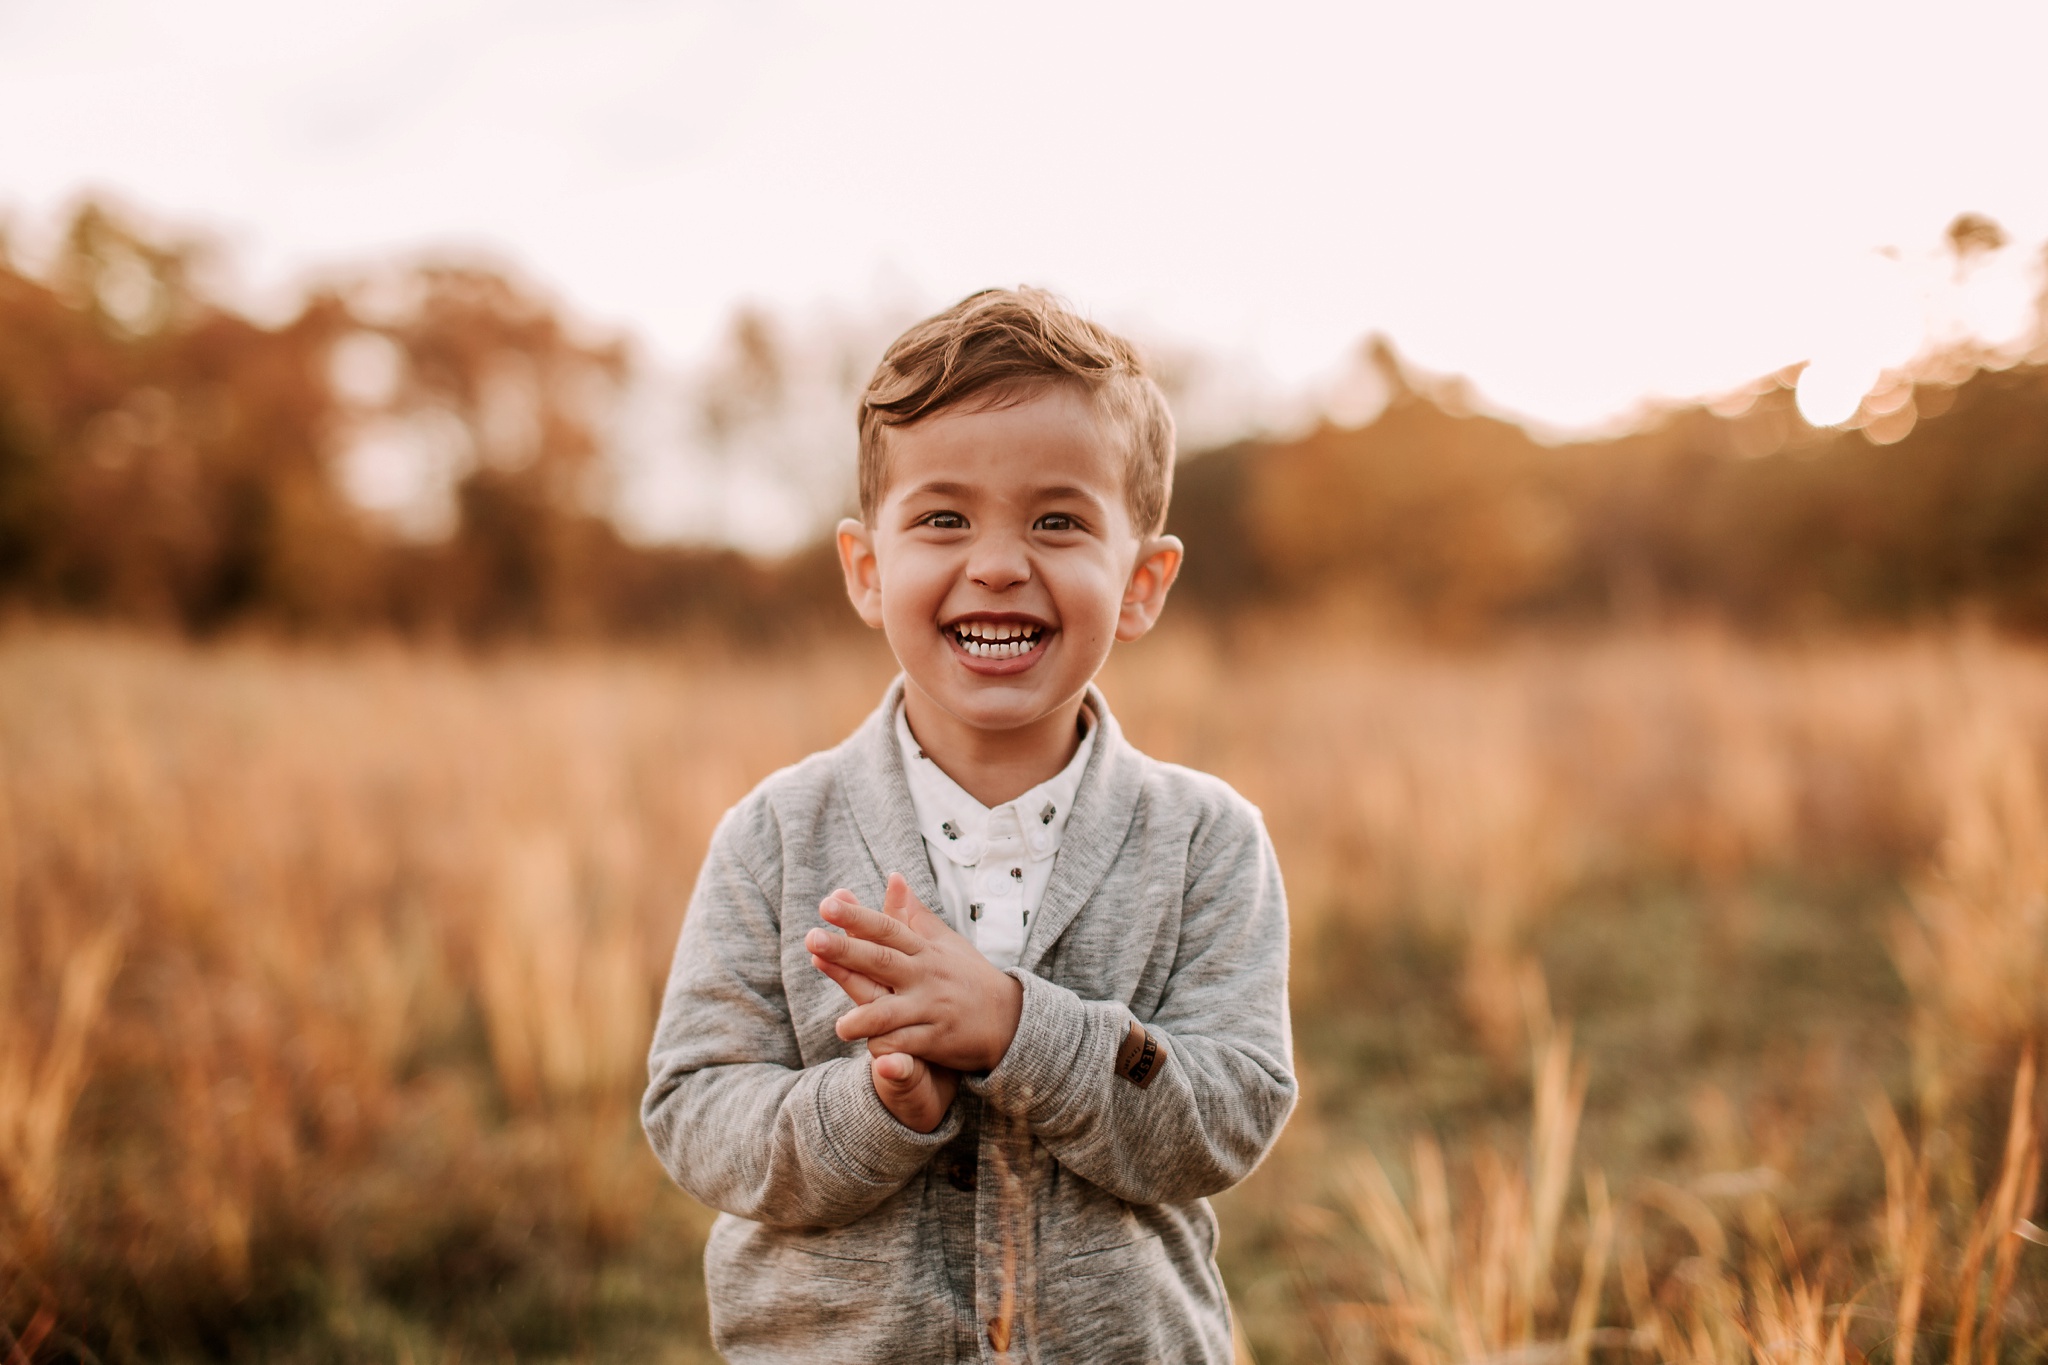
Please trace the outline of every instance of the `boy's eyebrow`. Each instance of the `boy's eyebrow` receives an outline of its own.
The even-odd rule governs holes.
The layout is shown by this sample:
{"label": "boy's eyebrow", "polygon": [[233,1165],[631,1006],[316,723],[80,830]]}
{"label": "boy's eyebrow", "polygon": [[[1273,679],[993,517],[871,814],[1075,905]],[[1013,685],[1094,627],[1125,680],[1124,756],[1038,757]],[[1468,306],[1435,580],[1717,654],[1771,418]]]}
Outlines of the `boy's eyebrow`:
{"label": "boy's eyebrow", "polygon": [[[980,486],[970,483],[940,480],[923,483],[912,488],[906,497],[933,496],[951,498],[967,497],[981,491]],[[1070,498],[1099,503],[1104,500],[1099,493],[1077,485],[1054,485],[1031,490],[1031,496],[1037,500],[1052,500]]]}
{"label": "boy's eyebrow", "polygon": [[918,485],[910,490],[908,496],[931,495],[946,497],[961,497],[970,495],[976,491],[973,485],[965,483],[945,481],[934,481]]}
{"label": "boy's eyebrow", "polygon": [[1099,493],[1080,486],[1066,485],[1056,485],[1034,490],[1034,495],[1040,499],[1056,500],[1069,498],[1101,503],[1102,499]]}

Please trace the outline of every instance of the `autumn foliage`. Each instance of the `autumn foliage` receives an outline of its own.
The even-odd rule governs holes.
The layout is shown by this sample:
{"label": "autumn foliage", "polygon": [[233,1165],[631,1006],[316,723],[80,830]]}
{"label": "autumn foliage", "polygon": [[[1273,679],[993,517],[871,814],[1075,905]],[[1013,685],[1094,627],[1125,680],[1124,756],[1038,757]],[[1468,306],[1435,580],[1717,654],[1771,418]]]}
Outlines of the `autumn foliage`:
{"label": "autumn foliage", "polygon": [[[381,629],[459,637],[627,635],[709,622],[743,634],[792,617],[785,579],[727,552],[633,547],[605,516],[606,440],[629,366],[622,343],[577,332],[548,301],[490,269],[430,264],[375,272],[315,289],[289,321],[269,327],[213,301],[200,286],[205,251],[148,240],[100,208],[84,208],[39,276],[0,260],[0,597],[21,608],[173,626],[197,634],[250,623],[305,634]],[[376,440],[453,471],[448,508],[411,527],[366,513],[345,491],[340,465],[349,449]]]}
{"label": "autumn foliage", "polygon": [[1814,430],[1798,416],[1788,375],[1768,377],[1730,403],[1666,412],[1620,438],[1546,447],[1517,425],[1461,410],[1452,393],[1410,379],[1384,346],[1377,357],[1394,395],[1380,416],[1362,429],[1324,428],[1294,442],[1237,446],[1188,463],[1177,492],[1176,529],[1194,546],[1183,587],[1208,601],[1252,610],[1300,600],[1354,604],[1387,626],[1462,637],[1514,624],[1640,625],[1706,617],[1765,631],[1976,619],[2035,634],[2048,626],[2048,366],[1981,368],[1958,356],[1923,378],[1897,380],[1914,412],[1906,430]]}
{"label": "autumn foliage", "polygon": [[[707,627],[756,638],[844,620],[824,547],[769,565],[725,551],[632,543],[614,523],[613,443],[637,362],[620,338],[589,334],[533,288],[478,265],[392,264],[314,287],[290,319],[267,325],[224,305],[207,291],[208,251],[147,235],[88,205],[36,271],[0,255],[0,600],[31,611],[161,623],[199,634],[247,624],[299,633],[382,631],[465,638],[646,636]],[[2048,624],[2048,366],[1960,351],[1888,377],[1849,430],[1812,429],[1797,414],[1788,371],[1712,405],[1663,410],[1616,438],[1546,445],[1520,426],[1473,412],[1463,386],[1414,373],[1381,341],[1370,353],[1390,400],[1371,423],[1192,455],[1182,468],[1172,522],[1192,551],[1180,595],[1187,607],[1227,616],[1295,605],[1342,611],[1386,629],[1456,639],[1526,625],[1634,624],[1710,617],[1761,631],[1976,617],[2037,634]],[[774,327],[743,312],[731,334],[735,365],[709,368],[701,422],[748,460],[745,420],[772,423],[776,404],[828,401],[779,383]],[[398,516],[371,513],[346,489],[345,461],[369,448],[439,475],[443,489]],[[773,478],[804,478],[764,441],[750,456]]]}

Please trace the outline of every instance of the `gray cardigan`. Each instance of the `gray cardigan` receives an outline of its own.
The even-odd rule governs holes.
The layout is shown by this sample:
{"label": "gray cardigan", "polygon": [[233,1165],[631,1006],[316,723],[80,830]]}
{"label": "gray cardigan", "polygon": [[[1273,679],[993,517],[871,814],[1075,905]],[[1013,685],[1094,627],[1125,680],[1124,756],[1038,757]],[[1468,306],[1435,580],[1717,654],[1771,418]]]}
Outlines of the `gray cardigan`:
{"label": "gray cardigan", "polygon": [[[1208,1196],[1243,1180],[1274,1142],[1296,1098],[1286,997],[1287,923],[1279,866],[1257,811],[1219,779],[1147,758],[1127,743],[1098,690],[1087,695],[1101,726],[1051,878],[1013,974],[1025,988],[1021,1024],[1006,1057],[989,1073],[966,1077],[948,1118],[930,1135],[902,1126],[874,1096],[863,1043],[839,1040],[833,1023],[851,1004],[810,962],[802,941],[824,896],[840,885],[879,906],[887,872],[900,871],[927,906],[941,905],[891,729],[902,681],[849,740],[768,778],[717,827],[685,920],[651,1051],[642,1123],[667,1172],[695,1198],[720,1210],[705,1255],[714,1342],[731,1361],[1230,1361],[1231,1333]],[[1166,1059],[1144,1089],[1112,1071],[1133,1015],[1162,1044]]]}

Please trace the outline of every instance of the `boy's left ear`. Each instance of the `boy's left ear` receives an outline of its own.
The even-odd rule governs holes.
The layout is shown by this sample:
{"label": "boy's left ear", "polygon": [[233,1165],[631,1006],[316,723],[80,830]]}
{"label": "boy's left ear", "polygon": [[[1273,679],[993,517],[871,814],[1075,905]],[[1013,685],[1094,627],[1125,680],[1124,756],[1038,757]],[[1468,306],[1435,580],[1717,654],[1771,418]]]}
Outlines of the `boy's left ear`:
{"label": "boy's left ear", "polygon": [[1147,539],[1142,545],[1122,602],[1116,630],[1116,639],[1125,642],[1133,641],[1145,635],[1157,621],[1184,557],[1183,543],[1176,536],[1162,535]]}

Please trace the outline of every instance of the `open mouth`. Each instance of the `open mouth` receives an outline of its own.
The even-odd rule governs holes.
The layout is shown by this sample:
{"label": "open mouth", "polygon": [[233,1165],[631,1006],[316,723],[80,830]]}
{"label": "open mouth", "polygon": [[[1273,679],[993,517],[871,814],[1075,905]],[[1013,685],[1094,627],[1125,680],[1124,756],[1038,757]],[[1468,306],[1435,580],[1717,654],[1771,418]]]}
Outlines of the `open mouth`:
{"label": "open mouth", "polygon": [[963,621],[946,628],[945,632],[964,652],[974,657],[995,660],[1016,658],[1028,654],[1041,644],[1046,634],[1045,628],[1037,624],[1013,622]]}

